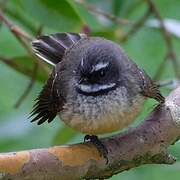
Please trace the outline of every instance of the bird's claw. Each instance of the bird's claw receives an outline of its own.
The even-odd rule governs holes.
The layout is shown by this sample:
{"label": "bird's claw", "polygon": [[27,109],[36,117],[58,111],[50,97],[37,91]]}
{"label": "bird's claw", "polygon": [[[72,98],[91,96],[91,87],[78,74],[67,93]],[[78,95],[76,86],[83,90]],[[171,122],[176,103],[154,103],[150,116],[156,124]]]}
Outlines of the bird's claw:
{"label": "bird's claw", "polygon": [[84,142],[91,142],[95,145],[101,156],[103,156],[106,160],[107,162],[106,163],[108,164],[108,158],[107,154],[108,156],[108,151],[104,144],[100,141],[98,137],[94,135],[85,135],[84,140]]}

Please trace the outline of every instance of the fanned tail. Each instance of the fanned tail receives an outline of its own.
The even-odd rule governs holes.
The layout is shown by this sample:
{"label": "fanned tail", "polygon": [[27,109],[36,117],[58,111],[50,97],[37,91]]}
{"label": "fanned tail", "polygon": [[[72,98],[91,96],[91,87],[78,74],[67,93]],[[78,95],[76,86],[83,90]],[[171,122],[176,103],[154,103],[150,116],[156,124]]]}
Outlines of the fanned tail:
{"label": "fanned tail", "polygon": [[80,39],[86,37],[86,35],[85,34],[69,33],[55,33],[57,34],[52,34],[48,36],[39,36],[36,40],[35,38],[32,42],[33,51],[34,50],[36,55],[45,61],[51,64],[51,65],[55,65],[61,61],[64,54],[66,50],[70,48],[73,44],[77,43]]}

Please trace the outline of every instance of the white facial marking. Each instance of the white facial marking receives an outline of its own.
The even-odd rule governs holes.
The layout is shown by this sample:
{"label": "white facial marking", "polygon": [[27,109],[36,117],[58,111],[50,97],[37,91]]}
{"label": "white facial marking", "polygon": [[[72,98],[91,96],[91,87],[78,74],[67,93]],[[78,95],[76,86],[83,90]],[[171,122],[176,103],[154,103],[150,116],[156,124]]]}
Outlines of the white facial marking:
{"label": "white facial marking", "polygon": [[109,64],[109,62],[101,62],[97,64],[93,67],[93,71],[97,71],[101,69],[106,68]]}
{"label": "white facial marking", "polygon": [[117,84],[113,83],[109,83],[111,84],[100,85],[98,84],[88,85],[82,84],[78,85],[79,89],[84,92],[89,93],[94,93],[99,91],[108,89],[113,87]]}

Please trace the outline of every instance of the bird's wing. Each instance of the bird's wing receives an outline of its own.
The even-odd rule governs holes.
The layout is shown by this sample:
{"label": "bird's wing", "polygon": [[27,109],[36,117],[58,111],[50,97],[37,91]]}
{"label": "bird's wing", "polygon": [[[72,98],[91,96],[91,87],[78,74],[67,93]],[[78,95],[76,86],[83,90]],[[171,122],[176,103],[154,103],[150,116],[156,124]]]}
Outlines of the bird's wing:
{"label": "bird's wing", "polygon": [[64,101],[62,96],[61,95],[58,91],[57,84],[57,74],[55,70],[54,69],[50,77],[47,81],[39,95],[37,99],[36,98],[36,103],[34,104],[33,109],[31,113],[30,117],[35,116],[32,120],[31,122],[37,121],[38,126],[46,121],[49,123],[55,118],[57,114],[61,109],[63,105]]}
{"label": "bird's wing", "polygon": [[161,103],[164,103],[165,99],[162,95],[159,89],[159,86],[152,80],[151,79],[142,69],[139,69],[139,70],[141,81],[142,82],[141,85],[142,92],[141,92],[144,96],[155,99],[156,100]]}
{"label": "bird's wing", "polygon": [[40,36],[32,41],[32,47],[35,52],[36,55],[45,61],[54,66],[61,61],[63,56],[67,49],[69,49],[72,45],[76,43],[81,39],[87,37],[85,34],[71,33],[57,33],[47,36]]}

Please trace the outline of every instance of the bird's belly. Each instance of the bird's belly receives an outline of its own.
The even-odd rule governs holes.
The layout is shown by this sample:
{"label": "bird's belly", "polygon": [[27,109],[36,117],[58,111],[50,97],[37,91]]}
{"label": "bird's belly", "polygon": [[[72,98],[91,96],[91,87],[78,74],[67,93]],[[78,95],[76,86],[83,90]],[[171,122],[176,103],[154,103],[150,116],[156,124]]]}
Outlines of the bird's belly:
{"label": "bird's belly", "polygon": [[[114,94],[114,96],[98,97],[97,99],[94,97],[88,99],[87,97],[82,98],[82,96],[77,98],[77,100],[75,104],[74,105],[70,104],[68,104],[64,107],[64,111],[59,114],[61,119],[62,120],[69,126],[78,131],[86,134],[90,134],[95,135],[109,133],[122,129],[128,126],[134,120],[141,110],[143,105],[144,99],[144,97],[140,95],[136,95],[130,103],[129,100],[124,97],[119,97],[119,94]],[[123,94],[120,95],[123,96]]]}

